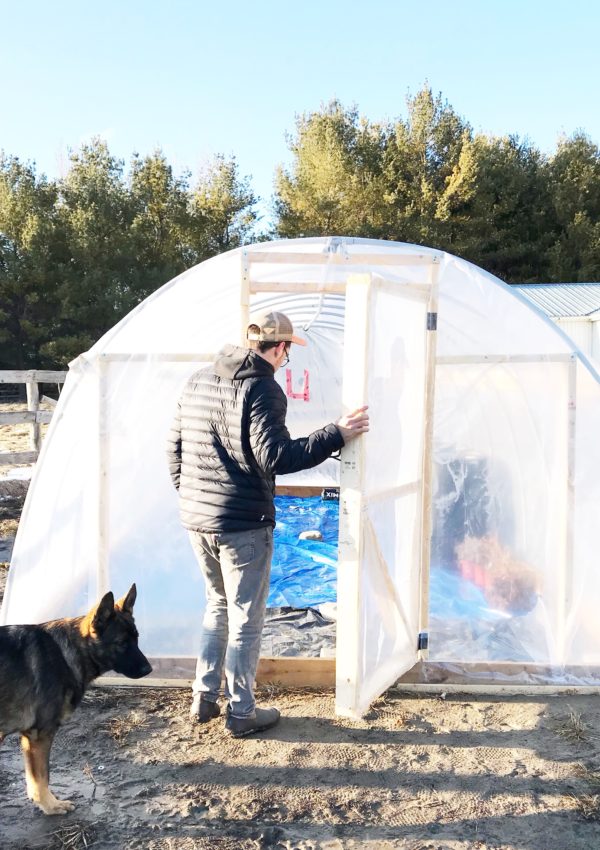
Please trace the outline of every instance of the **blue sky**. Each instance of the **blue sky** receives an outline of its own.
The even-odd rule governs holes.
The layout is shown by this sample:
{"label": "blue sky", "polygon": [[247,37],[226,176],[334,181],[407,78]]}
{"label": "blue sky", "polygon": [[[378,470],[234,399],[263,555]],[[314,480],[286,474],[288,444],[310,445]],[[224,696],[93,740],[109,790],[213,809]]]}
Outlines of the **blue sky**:
{"label": "blue sky", "polygon": [[428,83],[480,132],[524,135],[544,151],[553,151],[559,134],[582,129],[600,143],[600,50],[600,4],[589,1],[560,2],[473,0],[414,2],[372,0],[368,3],[334,0],[211,2],[184,0],[106,0],[102,3],[70,0],[0,0],[1,26],[0,71],[3,82],[0,145],[5,152],[37,163],[38,169],[53,177],[65,171],[69,151],[97,134],[105,137],[113,153],[128,160],[134,150],[143,155],[160,146],[176,170],[197,172],[214,153],[235,154],[242,174],[251,176],[255,192],[269,201],[275,166],[289,159],[285,135],[293,131],[296,114],[314,110],[334,96],[373,121],[405,115],[405,97]]}

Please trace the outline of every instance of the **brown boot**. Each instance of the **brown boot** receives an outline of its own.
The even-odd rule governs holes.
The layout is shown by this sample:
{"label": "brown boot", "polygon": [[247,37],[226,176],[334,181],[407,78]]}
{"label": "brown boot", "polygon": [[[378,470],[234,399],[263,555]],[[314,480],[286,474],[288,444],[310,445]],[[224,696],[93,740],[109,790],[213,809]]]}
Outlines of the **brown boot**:
{"label": "brown boot", "polygon": [[270,728],[277,724],[280,718],[280,713],[278,709],[274,708],[270,708],[266,709],[256,708],[254,714],[247,717],[239,718],[232,715],[228,706],[227,713],[226,728],[232,737],[237,738],[244,737]]}
{"label": "brown boot", "polygon": [[192,701],[189,714],[192,721],[202,724],[206,723],[220,715],[220,706],[215,702],[210,701],[205,698],[203,694],[195,694]]}

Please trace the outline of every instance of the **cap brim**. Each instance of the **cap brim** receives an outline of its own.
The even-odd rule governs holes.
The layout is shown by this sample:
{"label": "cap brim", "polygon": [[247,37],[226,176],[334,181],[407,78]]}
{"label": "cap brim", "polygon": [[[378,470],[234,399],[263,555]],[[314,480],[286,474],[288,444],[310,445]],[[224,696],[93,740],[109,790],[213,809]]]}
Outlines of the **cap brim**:
{"label": "cap brim", "polygon": [[302,338],[293,335],[291,339],[291,342],[298,345],[305,346],[307,345],[307,341]]}

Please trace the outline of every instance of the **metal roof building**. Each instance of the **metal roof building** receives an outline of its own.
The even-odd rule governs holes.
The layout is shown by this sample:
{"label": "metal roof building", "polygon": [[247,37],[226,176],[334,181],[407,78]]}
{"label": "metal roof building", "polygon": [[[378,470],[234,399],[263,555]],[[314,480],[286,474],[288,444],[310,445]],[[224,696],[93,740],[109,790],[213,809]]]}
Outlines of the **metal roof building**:
{"label": "metal roof building", "polygon": [[595,363],[596,367],[600,368],[600,283],[596,282],[582,283],[515,284],[510,287],[520,293],[560,326],[575,342],[580,349]]}
{"label": "metal roof building", "polygon": [[514,284],[513,288],[517,290],[530,300],[551,318],[581,317],[588,317],[596,311],[600,310],[600,283],[583,283],[522,284]]}

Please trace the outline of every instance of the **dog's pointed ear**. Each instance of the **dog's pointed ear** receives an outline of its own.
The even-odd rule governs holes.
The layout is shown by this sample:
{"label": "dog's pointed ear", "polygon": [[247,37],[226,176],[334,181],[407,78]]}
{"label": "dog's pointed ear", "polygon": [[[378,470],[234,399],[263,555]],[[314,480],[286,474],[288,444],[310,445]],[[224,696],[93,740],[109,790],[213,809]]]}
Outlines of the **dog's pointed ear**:
{"label": "dog's pointed ear", "polygon": [[91,621],[92,629],[98,633],[102,633],[110,619],[114,616],[114,598],[113,593],[109,591],[102,598],[96,607],[92,612]]}
{"label": "dog's pointed ear", "polygon": [[116,607],[125,613],[132,614],[137,594],[136,584],[134,582],[126,595],[116,602]]}

